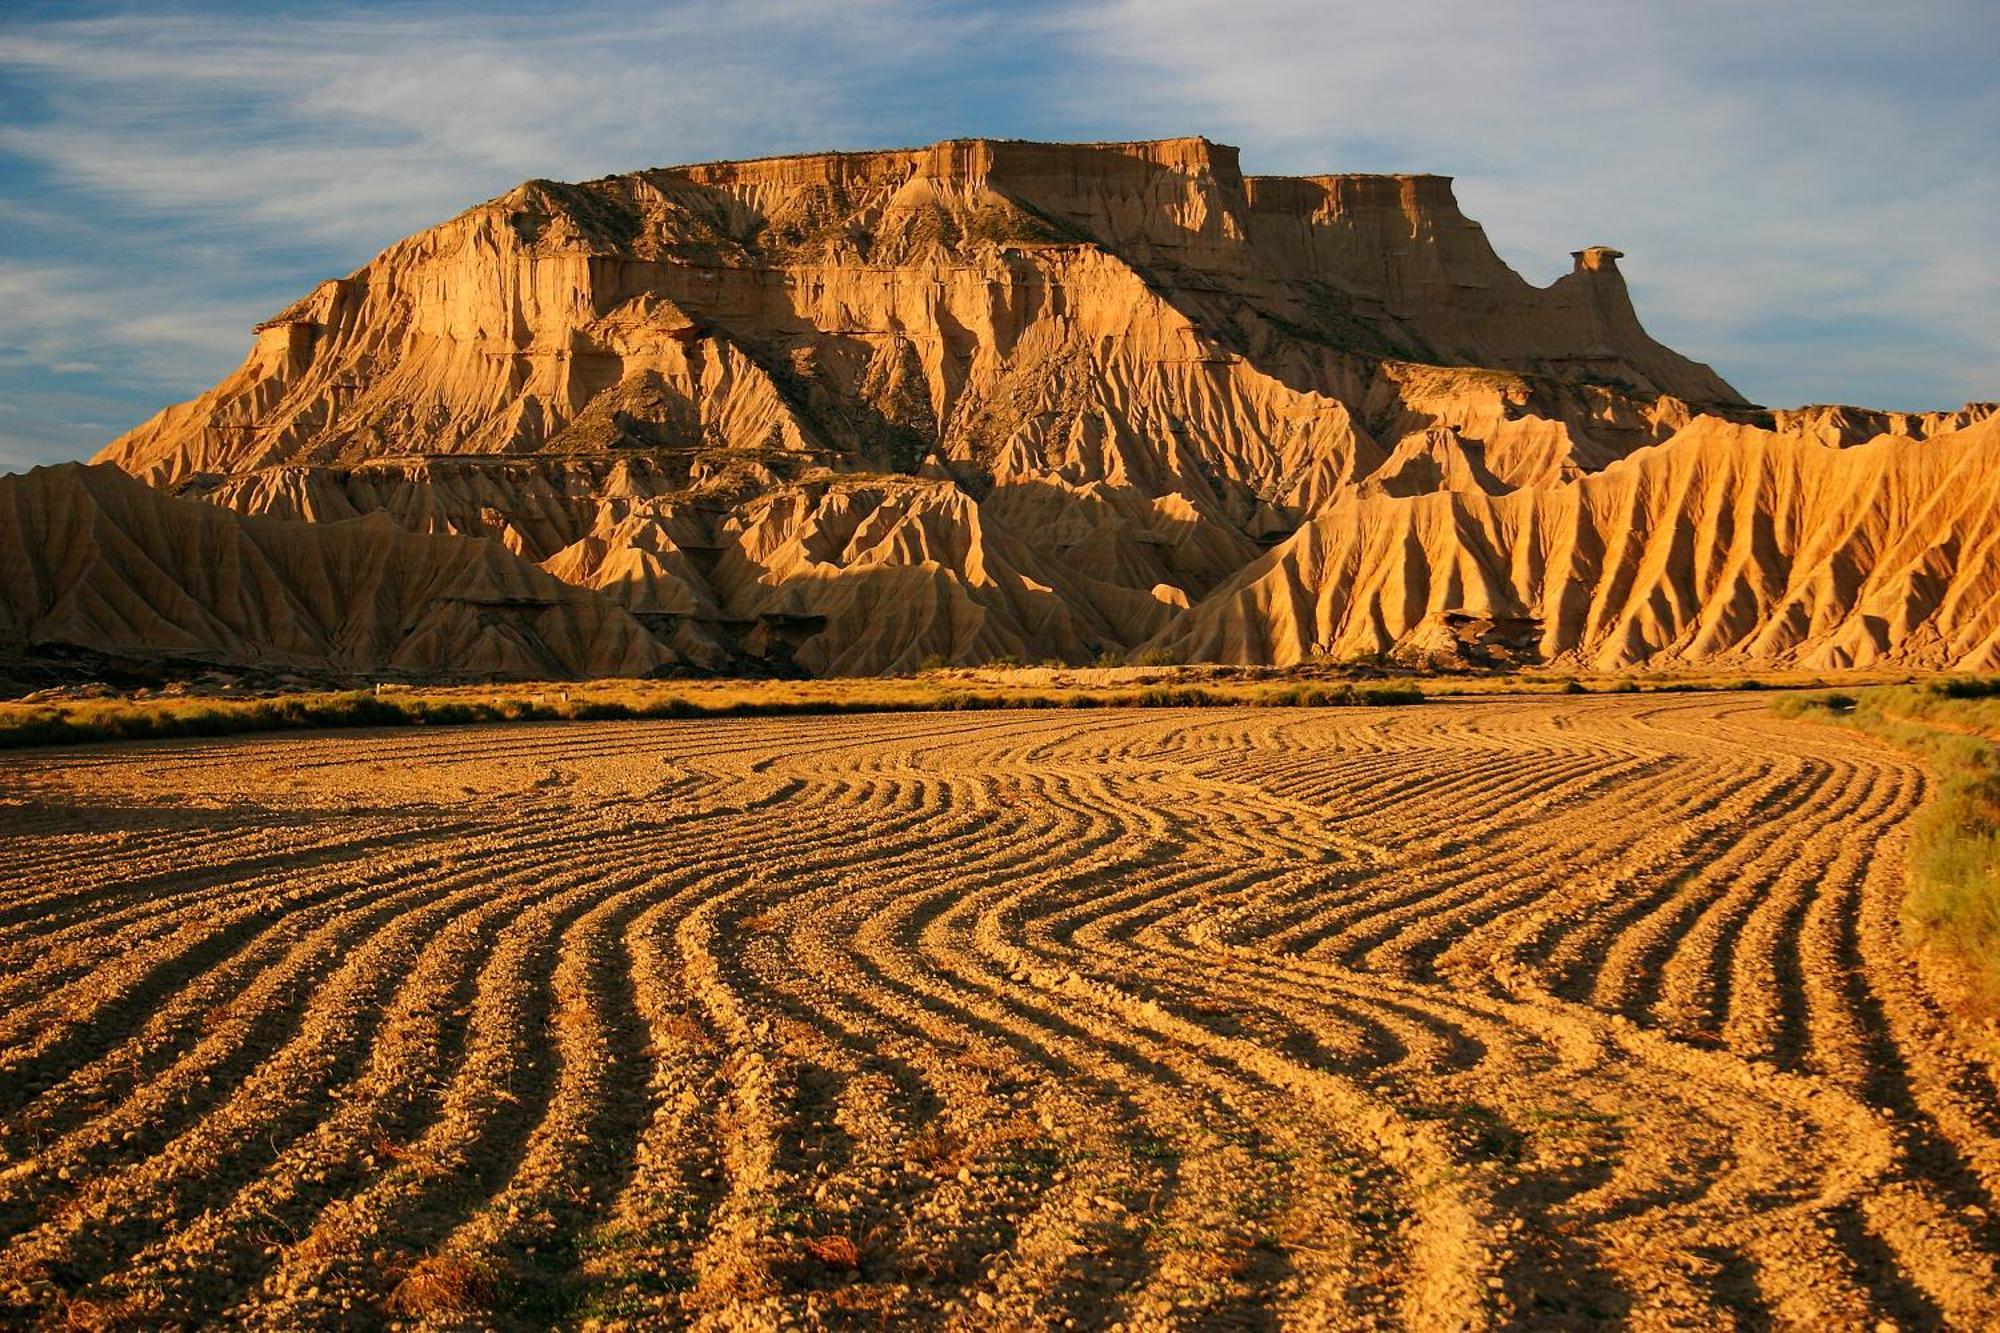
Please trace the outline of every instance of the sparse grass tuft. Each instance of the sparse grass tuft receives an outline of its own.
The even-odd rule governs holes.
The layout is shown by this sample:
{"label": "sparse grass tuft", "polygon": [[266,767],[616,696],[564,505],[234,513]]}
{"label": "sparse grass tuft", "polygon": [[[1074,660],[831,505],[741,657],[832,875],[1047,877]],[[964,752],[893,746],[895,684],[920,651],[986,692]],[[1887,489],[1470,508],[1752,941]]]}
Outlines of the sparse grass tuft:
{"label": "sparse grass tuft", "polygon": [[488,1265],[462,1255],[432,1254],[419,1261],[400,1281],[389,1296],[390,1312],[419,1319],[469,1319],[490,1312],[496,1296],[496,1281]]}
{"label": "sparse grass tuft", "polygon": [[948,1174],[970,1161],[969,1146],[963,1136],[938,1124],[933,1124],[925,1127],[912,1136],[906,1149],[906,1156],[910,1162],[921,1169],[938,1174]]}

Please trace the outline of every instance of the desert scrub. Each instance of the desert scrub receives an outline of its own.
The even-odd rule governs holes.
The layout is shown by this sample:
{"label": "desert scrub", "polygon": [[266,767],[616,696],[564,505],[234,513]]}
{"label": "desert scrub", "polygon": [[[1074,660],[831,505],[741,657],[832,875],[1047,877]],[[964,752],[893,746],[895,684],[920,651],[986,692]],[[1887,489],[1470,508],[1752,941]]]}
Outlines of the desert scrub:
{"label": "desert scrub", "polygon": [[2000,678],[1957,678],[1920,685],[1809,694],[1784,698],[1775,705],[1781,715],[1837,721],[1880,735],[1922,755],[1933,775],[1935,791],[1913,821],[1909,859],[1909,887],[1902,910],[1905,927],[1921,943],[1942,949],[1965,968],[1982,1004],[2000,1007],[2000,743]]}

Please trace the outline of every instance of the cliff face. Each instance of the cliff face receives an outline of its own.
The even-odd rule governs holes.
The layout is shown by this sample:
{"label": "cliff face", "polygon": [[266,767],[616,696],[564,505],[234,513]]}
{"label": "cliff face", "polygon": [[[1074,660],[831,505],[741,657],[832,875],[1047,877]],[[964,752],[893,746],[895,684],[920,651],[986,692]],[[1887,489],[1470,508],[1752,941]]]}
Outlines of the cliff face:
{"label": "cliff face", "polygon": [[[1157,435],[1170,403],[1198,394],[1228,400],[1233,428],[1201,452],[1252,482],[1276,460],[1270,416],[1312,415],[1314,395],[1351,403],[1382,358],[1529,372],[1706,404],[1742,401],[1714,374],[1650,340],[1639,326],[1608,250],[1545,290],[1528,285],[1500,261],[1440,177],[1243,178],[1233,150],[1198,139],[1086,147],[962,141],[909,152],[835,155],[647,171],[574,186],[535,181],[404,242],[261,325],[255,352],[229,381],[112,443],[102,457],[153,481],[406,452],[512,452],[653,444],[841,457],[899,469],[931,455],[989,468],[1014,435],[1042,460],[1069,454],[1072,441],[1036,416],[1095,396],[1120,426]],[[630,400],[623,414],[587,410],[607,390]],[[1114,375],[1138,397],[1088,393]]]}
{"label": "cliff face", "polygon": [[[1441,492],[1499,499],[1572,487],[1708,414],[1766,422],[1714,373],[1658,344],[1639,326],[1612,249],[1580,249],[1573,273],[1538,289],[1507,268],[1438,176],[1244,177],[1231,147],[1188,139],[1087,146],[960,140],[918,149],[662,168],[576,185],[534,181],[403,242],[264,323],[245,365],[212,390],[117,439],[99,457],[157,485],[245,513],[327,522],[382,511],[405,531],[485,536],[568,582],[606,591],[696,661],[792,661],[816,671],[875,671],[1006,654],[1079,660],[1153,639],[1226,650],[1190,627],[1202,602],[1294,532],[1360,506]],[[1816,408],[1784,422],[1789,433],[1836,447],[1890,428],[1917,435],[1964,424]]]}

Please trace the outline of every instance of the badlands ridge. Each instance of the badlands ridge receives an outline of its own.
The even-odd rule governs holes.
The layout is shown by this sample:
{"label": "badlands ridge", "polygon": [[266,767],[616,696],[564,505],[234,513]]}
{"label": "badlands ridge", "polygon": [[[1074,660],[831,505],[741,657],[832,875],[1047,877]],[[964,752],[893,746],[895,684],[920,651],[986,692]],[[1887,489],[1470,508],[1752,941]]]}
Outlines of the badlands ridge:
{"label": "badlands ridge", "polygon": [[1754,407],[1717,375],[1645,334],[1610,248],[1579,249],[1573,272],[1540,289],[1507,268],[1440,176],[1245,177],[1232,147],[1187,140],[1060,146],[989,141],[648,170],[576,185],[535,180],[398,244],[266,321],[238,371],[109,444],[97,460],[0,480],[0,644],[354,673],[574,676],[684,670],[873,673],[1010,657],[1078,663],[1139,650],[1184,661],[1275,663],[1387,653],[1413,660],[1609,668],[1694,662],[1832,668],[2000,666],[2000,426],[1991,403],[1935,415]]}

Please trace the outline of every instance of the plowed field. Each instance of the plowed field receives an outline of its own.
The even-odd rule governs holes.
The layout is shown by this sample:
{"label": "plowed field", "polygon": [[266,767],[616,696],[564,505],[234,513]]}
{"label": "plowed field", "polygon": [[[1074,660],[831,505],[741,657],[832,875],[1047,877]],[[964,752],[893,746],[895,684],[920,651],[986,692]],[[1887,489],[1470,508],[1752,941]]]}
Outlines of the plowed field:
{"label": "plowed field", "polygon": [[1912,759],[1857,734],[1773,718],[1757,696],[1450,701],[1416,708],[988,713],[493,727],[104,747],[0,760],[0,1322],[222,1321],[279,1329],[416,1320],[438,1325],[1129,1327],[1566,1326],[1617,1318],[1644,1327],[1992,1327],[2000,1318],[2000,1103],[1990,1074],[1955,1047],[1905,954],[1896,926],[1906,825],[1926,786]]}

